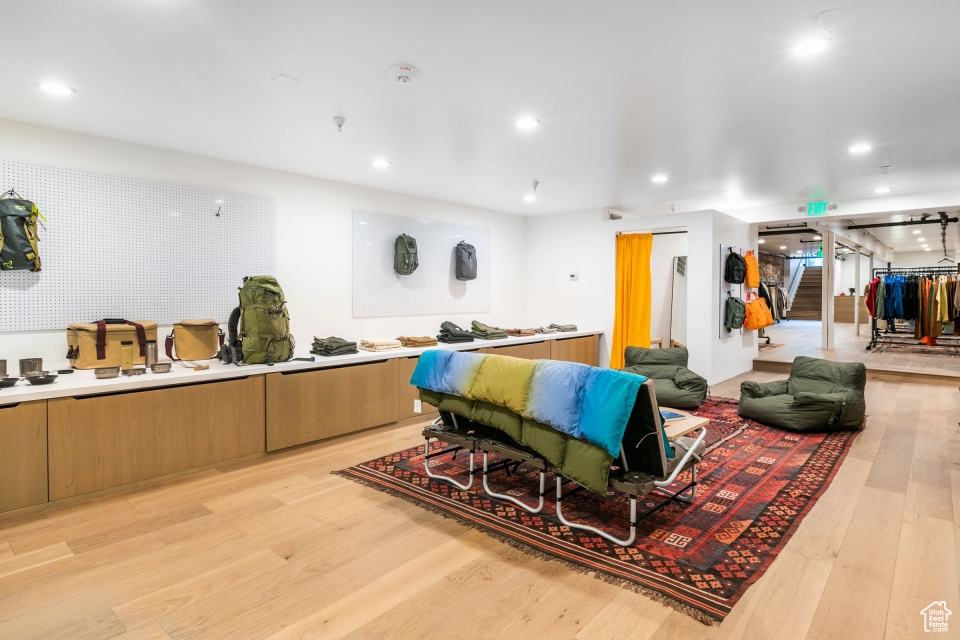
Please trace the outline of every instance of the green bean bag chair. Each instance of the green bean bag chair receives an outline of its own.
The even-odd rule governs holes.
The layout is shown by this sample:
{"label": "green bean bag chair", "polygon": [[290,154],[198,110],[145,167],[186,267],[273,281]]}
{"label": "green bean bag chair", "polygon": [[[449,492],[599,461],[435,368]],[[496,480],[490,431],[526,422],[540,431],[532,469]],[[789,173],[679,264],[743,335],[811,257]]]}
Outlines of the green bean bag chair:
{"label": "green bean bag chair", "polygon": [[739,415],[769,425],[802,432],[848,430],[862,429],[865,416],[865,400],[866,366],[861,363],[836,362],[799,355],[793,362],[789,379],[770,383],[742,382]]}
{"label": "green bean bag chair", "polygon": [[687,368],[688,352],[686,348],[678,347],[662,349],[650,349],[628,346],[625,350],[625,367],[621,370],[645,376],[653,381],[658,405],[662,407],[687,410],[697,409],[701,406],[706,396],[708,388],[707,380]]}

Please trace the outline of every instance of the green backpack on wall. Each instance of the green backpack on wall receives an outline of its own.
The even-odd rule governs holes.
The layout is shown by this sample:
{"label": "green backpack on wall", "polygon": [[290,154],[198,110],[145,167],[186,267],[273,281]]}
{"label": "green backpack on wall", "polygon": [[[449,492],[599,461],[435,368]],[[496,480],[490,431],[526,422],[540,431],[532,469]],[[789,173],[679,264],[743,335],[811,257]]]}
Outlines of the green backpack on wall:
{"label": "green backpack on wall", "polygon": [[396,272],[401,275],[411,275],[417,268],[419,264],[418,258],[417,244],[415,238],[402,234],[396,238],[395,245],[394,267]]}
{"label": "green backpack on wall", "polygon": [[259,364],[285,361],[292,358],[295,346],[294,339],[289,330],[289,316],[283,291],[275,278],[271,276],[246,277],[239,292],[240,306],[240,337],[244,364]]}
{"label": "green backpack on wall", "polygon": [[45,219],[32,201],[22,199],[12,190],[0,195],[0,270],[18,270],[41,271],[41,265],[38,245],[37,218]]}

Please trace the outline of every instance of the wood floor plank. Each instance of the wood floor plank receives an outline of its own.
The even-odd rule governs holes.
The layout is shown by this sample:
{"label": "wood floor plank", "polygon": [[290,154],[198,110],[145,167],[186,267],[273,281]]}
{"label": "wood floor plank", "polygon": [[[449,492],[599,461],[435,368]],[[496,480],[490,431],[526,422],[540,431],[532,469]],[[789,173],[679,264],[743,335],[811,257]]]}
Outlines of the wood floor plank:
{"label": "wood floor plank", "polygon": [[128,631],[116,636],[109,640],[170,640],[170,637],[159,623],[155,622],[151,622],[143,626]]}
{"label": "wood floor plank", "polygon": [[[957,581],[954,532],[952,522],[910,514],[904,514],[889,609],[886,621],[886,637],[905,639],[930,637],[923,627],[921,611],[934,601],[960,602],[960,592]],[[956,623],[950,619],[950,626],[955,627]]]}
{"label": "wood floor plank", "polygon": [[[483,553],[482,543],[484,534],[473,530],[466,530],[463,534],[445,542],[377,577],[358,589],[269,636],[270,640],[282,640],[341,637],[435,584],[450,573],[471,562]],[[396,588],[398,584],[404,585],[402,590]]]}
{"label": "wood floor plank", "polygon": [[61,542],[47,547],[9,557],[4,560],[0,560],[0,580],[24,572],[72,557],[73,553],[66,543]]}
{"label": "wood floor plank", "polygon": [[671,613],[672,609],[653,600],[627,590],[622,590],[575,635],[576,640],[608,640],[612,638],[629,638],[633,640],[647,640],[664,624]]}
{"label": "wood floor plank", "polygon": [[883,636],[893,578],[893,572],[899,544],[900,527],[890,523],[898,523],[902,518],[905,496],[899,493],[864,487],[861,495],[807,635],[822,640],[840,637],[860,638],[879,638]]}
{"label": "wood floor plank", "polygon": [[283,565],[286,561],[267,549],[211,569],[205,572],[113,608],[114,612],[127,629],[132,629],[153,621],[190,603],[199,601],[228,587],[240,584],[265,572]]}
{"label": "wood floor plank", "polygon": [[15,554],[12,547],[9,542],[0,543],[0,560],[11,557]]}

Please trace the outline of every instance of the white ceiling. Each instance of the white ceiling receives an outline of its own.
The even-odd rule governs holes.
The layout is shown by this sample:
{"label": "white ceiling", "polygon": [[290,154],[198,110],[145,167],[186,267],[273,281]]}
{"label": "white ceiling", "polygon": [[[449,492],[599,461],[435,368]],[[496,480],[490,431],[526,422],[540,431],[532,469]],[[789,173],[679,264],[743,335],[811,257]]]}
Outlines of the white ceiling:
{"label": "white ceiling", "polygon": [[[894,165],[888,181],[898,195],[960,187],[960,80],[956,43],[960,3],[940,0],[841,0],[828,2],[749,0],[629,1],[411,1],[91,0],[3,0],[4,37],[0,40],[0,117],[516,213],[542,213],[610,206],[628,209],[676,204],[679,210],[711,206],[725,210],[805,201],[810,195],[835,199],[868,197],[881,179],[880,164]],[[818,33],[816,14],[831,7],[843,8],[842,22],[826,52],[800,59],[790,52],[799,40]],[[386,69],[400,62],[418,66],[422,77],[406,87],[387,80]],[[70,99],[52,99],[34,88],[42,80],[59,80],[77,89]],[[525,113],[542,120],[534,132],[518,132],[512,122]],[[851,157],[846,148],[860,140],[875,145],[869,154]],[[521,201],[535,177],[542,182],[536,204]],[[372,169],[369,161],[382,155],[394,163],[386,172]],[[671,176],[664,186],[649,182],[657,171]],[[299,83],[270,82],[278,73],[296,77]],[[334,115],[347,117],[340,135],[331,121]],[[729,188],[742,190],[742,199],[726,198]]]}
{"label": "white ceiling", "polygon": [[[835,218],[829,219],[830,224],[841,230],[847,230],[847,226],[910,221],[921,221],[924,214],[929,214],[927,224],[872,228],[864,230],[889,249],[897,253],[914,252],[924,252],[924,244],[929,245],[931,256],[943,257],[943,247],[938,212],[945,211],[950,219],[960,217],[960,207],[951,207],[943,209],[916,211],[906,211],[873,216],[859,216],[851,219]],[[818,245],[813,238],[819,232],[813,229],[807,233],[761,236],[765,241],[760,248],[776,253],[787,253],[795,255],[797,251],[816,252]],[[960,241],[960,223],[954,222],[947,225],[945,240],[949,257],[955,257]],[[761,232],[792,226],[798,228],[808,223],[826,220],[822,218],[779,222],[758,226]],[[855,239],[862,237],[856,231],[847,233]],[[779,246],[787,246],[782,251]]]}

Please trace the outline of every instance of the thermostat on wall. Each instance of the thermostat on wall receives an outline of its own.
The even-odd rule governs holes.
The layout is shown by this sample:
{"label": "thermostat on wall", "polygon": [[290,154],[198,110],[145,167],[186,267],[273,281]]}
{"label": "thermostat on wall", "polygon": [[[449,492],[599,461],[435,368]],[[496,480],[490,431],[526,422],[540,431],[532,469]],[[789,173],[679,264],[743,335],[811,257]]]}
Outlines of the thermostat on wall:
{"label": "thermostat on wall", "polygon": [[569,276],[569,280],[572,281],[576,281],[579,279],[579,275],[576,273],[571,273]]}

